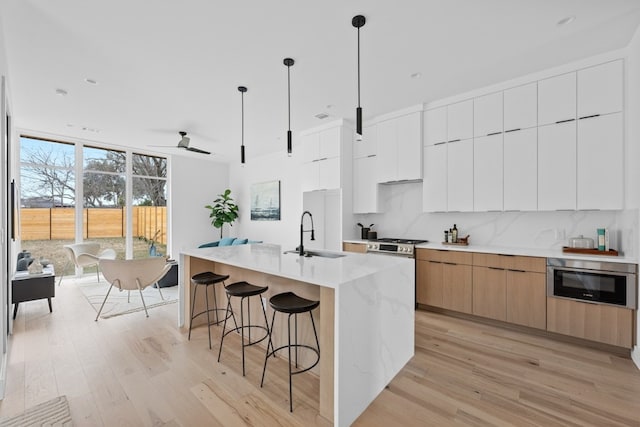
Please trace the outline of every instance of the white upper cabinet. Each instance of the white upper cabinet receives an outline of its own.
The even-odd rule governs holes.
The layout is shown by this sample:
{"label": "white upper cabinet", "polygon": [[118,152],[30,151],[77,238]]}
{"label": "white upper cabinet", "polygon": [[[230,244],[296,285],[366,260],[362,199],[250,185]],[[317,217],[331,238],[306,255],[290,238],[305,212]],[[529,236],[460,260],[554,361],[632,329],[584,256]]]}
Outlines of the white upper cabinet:
{"label": "white upper cabinet", "polygon": [[473,137],[473,99],[460,102],[448,106],[447,119],[447,141],[455,141],[468,139]]}
{"label": "white upper cabinet", "polygon": [[473,139],[469,139],[461,141],[453,142],[447,144],[447,211],[455,211],[468,212],[473,211],[473,186],[474,172]]}
{"label": "white upper cabinet", "polygon": [[438,143],[440,144],[424,147],[424,168],[423,191],[423,212],[447,212],[447,148],[448,144],[444,143]]}
{"label": "white upper cabinet", "polygon": [[473,113],[474,136],[477,137],[491,135],[503,132],[503,92],[495,93],[475,98],[474,100]]}
{"label": "white upper cabinet", "polygon": [[424,111],[424,145],[427,146],[447,141],[447,106]]}
{"label": "white upper cabinet", "polygon": [[377,146],[377,124],[363,127],[363,132],[362,141],[354,141],[353,176],[353,213],[373,213],[380,212],[378,200],[378,187]]}
{"label": "white upper cabinet", "polygon": [[391,119],[377,123],[378,151],[379,170],[378,177],[379,182],[388,182],[396,180],[398,173],[398,155],[397,124],[394,119]]}
{"label": "white upper cabinet", "polygon": [[358,158],[377,155],[377,125],[369,125],[363,127],[363,134],[361,140],[354,140],[353,145],[353,158]]}
{"label": "white upper cabinet", "polygon": [[422,179],[422,116],[422,112],[414,112],[397,118],[398,152],[398,172],[397,180],[413,180]]}
{"label": "white upper cabinet", "polygon": [[622,60],[618,60],[577,71],[577,112],[578,118],[582,118],[595,115],[600,115],[622,111],[623,103],[623,65]]}
{"label": "white upper cabinet", "polygon": [[517,129],[527,129],[537,126],[538,122],[537,116],[538,112],[537,103],[537,82],[505,90],[504,93],[504,129],[506,133]]}
{"label": "white upper cabinet", "polygon": [[538,128],[538,210],[576,210],[576,122],[572,121]]}
{"label": "white upper cabinet", "polygon": [[576,73],[572,72],[542,80],[538,82],[538,124],[541,125],[568,121],[576,119]]}
{"label": "white upper cabinet", "polygon": [[[343,126],[339,125],[338,126],[330,127],[313,132],[306,133],[302,137],[302,159],[303,157],[301,185],[303,191],[309,191],[341,188],[342,182],[341,160],[342,156],[343,144],[343,134],[347,133]],[[348,153],[349,160],[351,157],[351,150]]]}
{"label": "white upper cabinet", "polygon": [[537,135],[537,127],[504,133],[504,211],[537,211],[537,187],[538,161]]}
{"label": "white upper cabinet", "polygon": [[479,137],[474,139],[473,160],[473,175],[474,211],[503,211],[503,134],[495,134],[493,135]]}
{"label": "white upper cabinet", "polygon": [[624,194],[623,129],[622,113],[618,113],[578,120],[577,157],[577,209],[599,209],[606,210],[623,209]]}
{"label": "white upper cabinet", "polygon": [[378,179],[380,183],[407,180],[415,180],[422,179],[422,112],[419,111],[377,123],[377,128],[379,171]]}

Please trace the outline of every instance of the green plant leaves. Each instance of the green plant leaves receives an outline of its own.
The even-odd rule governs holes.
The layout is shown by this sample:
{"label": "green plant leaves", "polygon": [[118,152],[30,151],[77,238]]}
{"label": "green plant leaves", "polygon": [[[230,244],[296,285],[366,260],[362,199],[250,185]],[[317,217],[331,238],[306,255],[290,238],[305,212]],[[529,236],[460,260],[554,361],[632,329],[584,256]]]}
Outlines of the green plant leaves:
{"label": "green plant leaves", "polygon": [[222,228],[225,223],[227,223],[231,226],[238,216],[239,208],[231,197],[231,189],[226,189],[223,193],[218,195],[218,197],[214,200],[212,205],[208,205],[204,206],[211,211],[209,217],[213,226],[221,229],[221,238],[222,236]]}

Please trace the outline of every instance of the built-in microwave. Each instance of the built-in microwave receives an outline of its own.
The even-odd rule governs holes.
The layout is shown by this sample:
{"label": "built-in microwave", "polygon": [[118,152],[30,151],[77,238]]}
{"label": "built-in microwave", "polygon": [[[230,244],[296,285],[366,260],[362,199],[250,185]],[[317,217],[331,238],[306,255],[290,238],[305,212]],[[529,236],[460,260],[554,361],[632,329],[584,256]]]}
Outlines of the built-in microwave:
{"label": "built-in microwave", "polygon": [[636,276],[637,268],[636,264],[604,262],[556,258],[547,258],[547,295],[551,296],[581,300],[596,303],[617,305],[636,310]]}

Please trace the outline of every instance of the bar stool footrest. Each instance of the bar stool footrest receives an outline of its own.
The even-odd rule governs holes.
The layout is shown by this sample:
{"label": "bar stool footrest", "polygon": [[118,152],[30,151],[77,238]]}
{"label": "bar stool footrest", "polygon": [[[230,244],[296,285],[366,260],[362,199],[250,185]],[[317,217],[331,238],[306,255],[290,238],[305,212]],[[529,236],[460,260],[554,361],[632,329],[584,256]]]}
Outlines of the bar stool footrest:
{"label": "bar stool footrest", "polygon": [[[314,368],[319,362],[320,356],[319,349],[316,348],[309,345],[303,344],[292,344],[290,345],[285,345],[278,347],[267,353],[266,358],[273,355],[275,356],[278,351],[285,349],[292,348],[293,352],[295,348],[305,348],[310,350],[314,352],[317,357],[314,363],[308,367],[297,371],[292,371],[291,374],[293,375],[305,372],[310,370]],[[290,365],[291,363],[295,364],[295,361],[289,361]]]}

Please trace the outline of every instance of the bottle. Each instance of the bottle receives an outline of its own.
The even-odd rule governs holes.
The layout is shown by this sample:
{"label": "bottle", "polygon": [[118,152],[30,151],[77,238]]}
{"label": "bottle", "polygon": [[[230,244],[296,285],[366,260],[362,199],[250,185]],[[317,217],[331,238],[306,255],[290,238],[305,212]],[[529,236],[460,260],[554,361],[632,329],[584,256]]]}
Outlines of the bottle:
{"label": "bottle", "polygon": [[597,231],[598,241],[597,246],[599,251],[605,251],[605,229],[603,228],[598,228]]}
{"label": "bottle", "polygon": [[449,240],[449,234],[448,230],[445,230],[444,233],[444,241],[442,242],[447,243],[449,242],[448,238]]}
{"label": "bottle", "polygon": [[446,242],[451,243],[453,242],[452,239],[453,235],[451,227],[449,230],[448,237],[448,241]]}
{"label": "bottle", "polygon": [[456,224],[454,224],[452,231],[452,243],[457,243],[458,237],[458,232]]}

